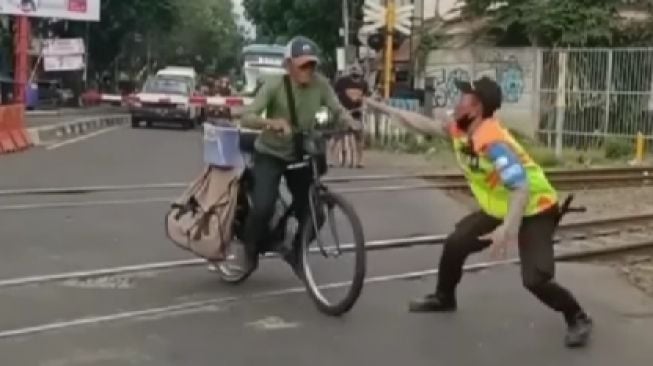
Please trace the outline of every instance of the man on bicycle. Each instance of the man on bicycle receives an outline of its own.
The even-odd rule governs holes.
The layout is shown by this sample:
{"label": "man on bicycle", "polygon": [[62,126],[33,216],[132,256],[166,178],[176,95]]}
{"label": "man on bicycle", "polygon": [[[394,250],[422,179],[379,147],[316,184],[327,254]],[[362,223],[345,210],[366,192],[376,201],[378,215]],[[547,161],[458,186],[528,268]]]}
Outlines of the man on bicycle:
{"label": "man on bicycle", "polygon": [[[335,85],[335,90],[341,103],[358,123],[358,128],[347,135],[342,139],[333,140],[331,148],[332,157],[345,163],[348,159],[352,167],[363,168],[363,157],[364,143],[362,113],[363,98],[369,94],[367,84],[363,77],[363,72],[361,67],[357,64],[353,64],[349,68],[346,75],[338,79]],[[342,156],[342,151],[346,151],[346,155]]]}
{"label": "man on bicycle", "polygon": [[409,307],[412,312],[444,312],[455,311],[457,307],[455,291],[462,276],[463,264],[469,255],[491,246],[494,254],[502,254],[505,258],[507,247],[514,245],[518,247],[524,286],[543,303],[554,310],[562,313],[568,326],[565,343],[569,347],[585,346],[591,332],[592,321],[569,291],[555,282],[553,239],[559,213],[557,194],[542,170],[501,124],[494,114],[500,107],[502,98],[501,89],[495,81],[485,77],[473,82],[456,82],[462,95],[454,111],[454,120],[448,123],[434,121],[416,113],[396,109],[379,102],[370,100],[369,106],[391,115],[407,126],[428,135],[446,135],[451,139],[457,160],[481,209],[465,217],[457,224],[453,233],[446,239],[440,262],[436,292],[411,302]]}
{"label": "man on bicycle", "polygon": [[[242,126],[264,130],[255,142],[253,174],[254,183],[252,209],[248,215],[245,225],[244,250],[238,261],[239,270],[248,271],[255,269],[258,259],[258,249],[267,238],[269,223],[273,215],[278,196],[281,177],[285,177],[289,190],[292,195],[298,220],[304,219],[308,212],[308,190],[313,178],[310,168],[287,170],[288,165],[298,162],[302,157],[295,149],[293,138],[296,134],[314,129],[316,124],[316,113],[325,105],[333,114],[338,123],[353,126],[355,123],[339,102],[328,80],[316,71],[319,62],[318,49],[314,42],[306,37],[299,36],[292,39],[286,46],[285,63],[295,101],[296,126],[291,123],[291,114],[284,82],[284,76],[269,76],[258,91],[252,104],[248,106],[242,116]],[[295,259],[290,256],[285,259],[293,263]],[[260,116],[265,113],[265,117]]]}

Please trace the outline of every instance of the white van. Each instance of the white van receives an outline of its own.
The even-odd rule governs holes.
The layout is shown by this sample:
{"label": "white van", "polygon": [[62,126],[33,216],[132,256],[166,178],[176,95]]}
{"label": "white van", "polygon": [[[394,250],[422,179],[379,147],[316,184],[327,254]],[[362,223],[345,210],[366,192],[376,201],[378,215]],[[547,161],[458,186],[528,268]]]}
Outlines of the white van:
{"label": "white van", "polygon": [[[164,77],[167,79],[180,79],[187,83],[191,92],[191,96],[195,94],[199,87],[199,78],[197,72],[191,67],[169,66],[158,71],[156,75],[158,77]],[[190,113],[193,119],[197,119],[201,122],[205,114],[201,105],[190,105]]]}
{"label": "white van", "polygon": [[197,90],[198,82],[198,75],[194,69],[190,67],[184,67],[170,66],[165,68],[158,71],[156,75],[159,76],[164,76],[168,78],[179,78],[189,83],[192,91]]}

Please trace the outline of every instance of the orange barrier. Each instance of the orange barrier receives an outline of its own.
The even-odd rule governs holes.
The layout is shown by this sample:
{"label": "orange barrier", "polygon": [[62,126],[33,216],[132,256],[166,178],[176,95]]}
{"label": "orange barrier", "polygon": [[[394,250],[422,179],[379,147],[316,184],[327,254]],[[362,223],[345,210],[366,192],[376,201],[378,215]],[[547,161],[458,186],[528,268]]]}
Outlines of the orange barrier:
{"label": "orange barrier", "polygon": [[25,121],[24,105],[20,104],[14,105],[0,106],[0,153],[7,153],[17,151],[24,150],[32,146],[32,144],[27,133],[25,126]]}

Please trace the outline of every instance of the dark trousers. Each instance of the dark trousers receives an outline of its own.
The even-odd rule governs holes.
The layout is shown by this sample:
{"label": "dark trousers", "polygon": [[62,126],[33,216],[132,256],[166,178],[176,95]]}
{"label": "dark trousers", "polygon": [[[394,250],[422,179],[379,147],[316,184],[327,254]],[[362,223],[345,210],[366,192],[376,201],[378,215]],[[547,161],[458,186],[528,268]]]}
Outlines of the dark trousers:
{"label": "dark trousers", "polygon": [[[564,314],[567,319],[577,314],[581,309],[578,303],[570,292],[555,282],[554,278],[555,272],[553,237],[556,226],[556,219],[559,209],[555,207],[537,215],[524,218],[521,225],[518,238],[519,256],[521,263],[521,274],[524,286],[542,302],[551,308]],[[491,232],[502,222],[480,211],[471,214],[464,218],[457,224],[453,233],[449,235],[445,242],[444,249],[440,261],[437,291],[442,294],[455,295],[455,289],[462,277],[462,268],[467,257],[472,253],[480,251],[488,247],[492,243],[477,238]]]}
{"label": "dark trousers", "polygon": [[250,255],[258,254],[258,249],[262,247],[265,239],[269,236],[269,224],[275,209],[275,204],[278,198],[281,176],[285,177],[288,188],[291,193],[296,216],[301,221],[308,215],[308,189],[313,180],[312,171],[308,167],[295,170],[287,170],[288,162],[267,154],[255,153],[254,157],[253,174],[254,186],[252,200],[252,209],[246,220],[243,241]]}

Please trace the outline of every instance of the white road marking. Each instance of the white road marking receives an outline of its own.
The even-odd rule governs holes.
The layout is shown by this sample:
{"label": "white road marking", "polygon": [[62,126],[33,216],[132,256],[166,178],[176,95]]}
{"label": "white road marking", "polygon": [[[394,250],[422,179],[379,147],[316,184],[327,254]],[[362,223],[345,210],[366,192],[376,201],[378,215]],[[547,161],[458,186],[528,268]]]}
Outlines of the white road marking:
{"label": "white road marking", "polygon": [[[123,200],[109,200],[78,202],[58,202],[43,204],[21,204],[0,206],[0,211],[22,210],[35,209],[59,208],[82,207],[108,205],[135,204],[142,203],[171,202],[179,197],[167,197],[165,198],[131,199]],[[370,187],[343,189],[333,189],[334,192],[343,194],[388,192],[397,191],[430,190],[435,187],[431,185],[409,185],[405,186],[392,186]],[[178,187],[154,187],[151,189],[174,188]],[[0,192],[1,197],[3,192]]]}
{"label": "white road marking", "polygon": [[301,325],[297,322],[289,322],[280,317],[276,316],[269,316],[254,322],[250,322],[246,324],[249,327],[255,328],[256,330],[267,331],[279,330],[297,328]]}
{"label": "white road marking", "polygon": [[[13,278],[0,280],[0,288],[22,286],[52,282],[89,278],[94,278],[129,274],[138,272],[141,277],[145,273],[151,276],[153,271],[167,270],[171,269],[209,264],[206,260],[199,258],[173,261],[156,262],[125,266],[81,271],[66,272],[60,273]],[[370,250],[400,241],[408,245],[426,245],[442,243],[447,235],[425,235],[405,238],[386,239],[367,241],[365,244],[367,249]],[[351,243],[345,243],[341,245],[341,249],[348,250],[355,246]],[[276,258],[278,255],[272,253],[264,255],[264,258]],[[318,252],[319,248],[312,248],[311,252]]]}
{"label": "white road marking", "polygon": [[55,274],[32,276],[0,280],[0,288],[7,287],[21,286],[51,282],[71,280],[81,278],[86,278],[106,276],[121,275],[136,272],[151,271],[183,267],[188,266],[194,266],[208,263],[202,259],[190,259],[188,260],[183,260],[151,263],[102,269],[94,270],[67,272]]}
{"label": "white road marking", "polygon": [[87,207],[105,205],[120,205],[131,204],[154,203],[171,203],[176,198],[172,197],[153,197],[155,198],[132,199],[110,200],[91,201],[79,202],[60,202],[36,204],[24,204],[4,205],[0,206],[0,211],[13,211],[37,209],[71,208]]}
{"label": "white road marking", "polygon": [[[151,308],[99,316],[94,316],[79,318],[67,321],[56,322],[21,328],[0,331],[0,339],[38,334],[50,331],[72,328],[88,325],[94,325],[122,320],[140,318],[177,312],[184,314],[186,310],[207,308],[212,309],[213,305],[265,298],[286,296],[305,292],[304,286],[261,292],[252,295],[238,296],[232,296],[215,299],[182,303],[175,305]],[[412,279],[437,274],[439,269],[426,270],[366,278],[366,284],[371,284],[406,279]],[[518,258],[500,261],[488,262],[464,266],[466,272],[482,270],[500,265],[518,263]],[[319,288],[330,289],[350,286],[350,281],[327,284]]]}
{"label": "white road marking", "polygon": [[189,183],[171,182],[173,183],[132,184],[128,185],[115,185],[93,186],[63,187],[39,188],[14,189],[0,190],[0,196],[38,195],[53,195],[76,194],[81,194],[105,192],[143,190],[179,189],[188,187]]}
{"label": "white road marking", "polygon": [[50,145],[45,148],[48,150],[52,150],[56,149],[72,144],[86,140],[100,135],[109,132],[122,128],[122,126],[113,126],[108,128],[99,130],[88,134],[83,135],[58,143]]}

